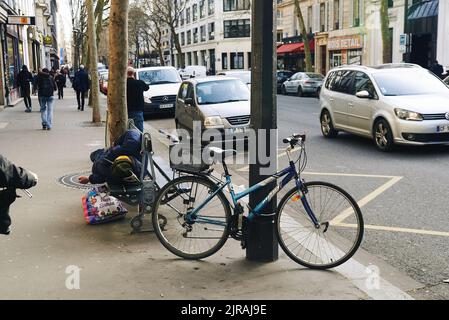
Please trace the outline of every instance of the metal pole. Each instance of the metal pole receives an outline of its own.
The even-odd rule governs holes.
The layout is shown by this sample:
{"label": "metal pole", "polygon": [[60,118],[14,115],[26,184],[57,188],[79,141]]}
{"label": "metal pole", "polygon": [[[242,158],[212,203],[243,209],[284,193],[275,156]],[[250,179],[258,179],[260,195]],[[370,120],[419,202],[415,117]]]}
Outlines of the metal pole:
{"label": "metal pole", "polygon": [[[252,127],[258,132],[266,129],[266,139],[260,141],[258,136],[257,141],[256,154],[258,155],[261,144],[266,144],[267,157],[270,152],[270,168],[274,168],[272,173],[275,173],[277,166],[277,140],[273,146],[270,142],[270,129],[277,129],[276,94],[275,88],[276,54],[275,38],[276,30],[275,18],[276,10],[276,1],[270,0],[258,0],[252,2],[252,57],[251,118]],[[248,260],[264,262],[270,262],[278,259],[278,244],[275,231],[275,215],[277,201],[275,197],[267,206],[262,213],[264,215],[248,223],[246,256]],[[255,164],[250,164],[249,185],[254,185],[268,177],[269,173],[262,176],[261,171],[263,167],[258,156]],[[273,183],[265,187],[262,191],[251,195],[249,204],[252,209],[267,197],[270,190],[277,185]]]}

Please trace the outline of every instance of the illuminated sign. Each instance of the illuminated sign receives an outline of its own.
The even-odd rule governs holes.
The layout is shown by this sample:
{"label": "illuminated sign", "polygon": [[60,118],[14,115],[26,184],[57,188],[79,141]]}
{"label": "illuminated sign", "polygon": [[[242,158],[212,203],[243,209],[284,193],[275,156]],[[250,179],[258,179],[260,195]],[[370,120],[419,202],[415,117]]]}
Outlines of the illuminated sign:
{"label": "illuminated sign", "polygon": [[8,20],[7,24],[12,25],[35,25],[35,17],[23,16],[8,16]]}

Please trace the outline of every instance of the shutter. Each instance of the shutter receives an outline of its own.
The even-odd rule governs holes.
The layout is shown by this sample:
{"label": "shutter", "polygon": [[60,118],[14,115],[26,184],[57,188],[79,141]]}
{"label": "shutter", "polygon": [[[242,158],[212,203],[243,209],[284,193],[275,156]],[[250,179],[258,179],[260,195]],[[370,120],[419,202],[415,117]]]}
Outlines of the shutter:
{"label": "shutter", "polygon": [[312,8],[313,18],[313,23],[312,32],[315,33],[320,32],[320,22],[321,24],[320,17],[320,5],[318,4],[314,4]]}
{"label": "shutter", "polygon": [[329,23],[328,30],[330,31],[334,30],[335,21],[334,18],[334,0],[330,0],[328,3],[328,19]]}

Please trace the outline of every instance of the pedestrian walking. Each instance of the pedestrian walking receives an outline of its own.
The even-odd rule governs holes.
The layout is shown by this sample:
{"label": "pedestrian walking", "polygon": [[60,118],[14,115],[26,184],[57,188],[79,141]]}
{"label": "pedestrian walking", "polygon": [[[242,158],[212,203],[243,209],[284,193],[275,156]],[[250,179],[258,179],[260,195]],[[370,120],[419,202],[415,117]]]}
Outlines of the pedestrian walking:
{"label": "pedestrian walking", "polygon": [[64,89],[66,85],[66,77],[62,70],[61,72],[57,71],[55,78],[58,90],[58,99],[60,100],[64,98]]}
{"label": "pedestrian walking", "polygon": [[[37,94],[37,75],[38,75],[35,70],[33,70],[32,75],[33,78],[32,83],[32,94],[35,95]],[[41,71],[40,69],[39,72]]]}
{"label": "pedestrian walking", "polygon": [[53,98],[54,93],[57,89],[55,81],[47,68],[44,68],[41,73],[39,73],[37,82],[38,86],[38,99],[39,99],[42,122],[42,126],[43,130],[52,130],[53,115],[54,97]]}
{"label": "pedestrian walking", "polygon": [[22,97],[24,98],[24,100],[26,108],[25,112],[29,113],[32,112],[31,90],[30,85],[33,79],[32,75],[29,71],[26,65],[23,65],[21,70],[18,75],[17,79],[17,83],[20,89]]}
{"label": "pedestrian walking", "polygon": [[9,214],[10,205],[17,199],[16,189],[28,189],[36,185],[38,181],[37,175],[33,173],[15,165],[0,154],[0,235],[9,235],[10,233],[11,218]]}
{"label": "pedestrian walking", "polygon": [[435,62],[431,68],[431,72],[435,74],[435,75],[441,79],[443,79],[444,70],[443,66],[438,63],[438,61],[435,61]]}
{"label": "pedestrian walking", "polygon": [[133,67],[129,67],[127,71],[127,102],[128,118],[133,120],[136,127],[143,133],[144,125],[143,127],[144,117],[143,113],[144,109],[144,97],[143,93],[149,90],[149,85],[144,82],[145,81],[135,79],[135,71]]}
{"label": "pedestrian walking", "polygon": [[73,87],[76,92],[78,106],[78,110],[84,111],[85,101],[87,91],[88,93],[89,87],[89,77],[87,73],[84,69],[84,65],[80,65],[80,69],[76,72],[73,83]]}

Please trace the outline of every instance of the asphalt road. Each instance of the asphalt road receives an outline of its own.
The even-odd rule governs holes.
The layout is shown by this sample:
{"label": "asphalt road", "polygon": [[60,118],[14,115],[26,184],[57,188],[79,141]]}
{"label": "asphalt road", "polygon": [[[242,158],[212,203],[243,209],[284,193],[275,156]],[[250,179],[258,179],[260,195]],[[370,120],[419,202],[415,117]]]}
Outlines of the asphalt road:
{"label": "asphalt road", "polygon": [[[361,205],[367,229],[362,247],[421,283],[425,284],[425,288],[416,293],[417,298],[434,299],[449,299],[449,284],[442,281],[449,279],[449,189],[449,146],[409,147],[399,147],[394,153],[382,153],[376,150],[374,143],[370,140],[343,133],[333,140],[324,139],[321,134],[319,122],[319,100],[315,98],[300,98],[292,96],[278,96],[279,149],[282,138],[298,132],[307,134],[307,145],[308,163],[304,179],[309,180],[323,180],[335,183],[348,191]],[[151,119],[146,122],[159,129],[174,129],[174,119]],[[285,166],[288,160],[283,157],[279,161],[281,166]]]}

